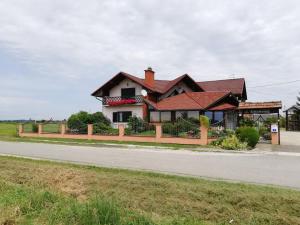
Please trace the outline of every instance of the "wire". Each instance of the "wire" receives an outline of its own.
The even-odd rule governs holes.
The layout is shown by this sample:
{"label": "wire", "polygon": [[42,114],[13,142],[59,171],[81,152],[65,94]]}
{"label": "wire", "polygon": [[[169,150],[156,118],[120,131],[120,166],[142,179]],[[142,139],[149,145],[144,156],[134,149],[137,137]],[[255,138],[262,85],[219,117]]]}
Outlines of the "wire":
{"label": "wire", "polygon": [[300,78],[299,80],[295,80],[287,82],[283,82],[270,84],[255,86],[249,87],[247,88],[252,88],[265,87],[278,85],[282,85],[291,83],[298,82],[300,81]]}

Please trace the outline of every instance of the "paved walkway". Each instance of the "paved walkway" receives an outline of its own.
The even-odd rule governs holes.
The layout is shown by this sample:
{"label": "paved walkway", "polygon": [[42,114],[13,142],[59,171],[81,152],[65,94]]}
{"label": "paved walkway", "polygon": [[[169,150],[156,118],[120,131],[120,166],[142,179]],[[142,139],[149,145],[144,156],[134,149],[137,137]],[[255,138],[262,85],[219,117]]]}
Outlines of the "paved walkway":
{"label": "paved walkway", "polygon": [[4,142],[0,142],[0,154],[7,155],[11,155],[70,162],[108,167],[112,167],[162,172],[174,174],[230,180],[286,186],[296,188],[300,188],[300,181],[299,177],[300,171],[300,153],[216,153],[167,150],[141,149],[122,149],[114,147],[104,147],[98,148],[94,147],[72,146],[36,143]]}

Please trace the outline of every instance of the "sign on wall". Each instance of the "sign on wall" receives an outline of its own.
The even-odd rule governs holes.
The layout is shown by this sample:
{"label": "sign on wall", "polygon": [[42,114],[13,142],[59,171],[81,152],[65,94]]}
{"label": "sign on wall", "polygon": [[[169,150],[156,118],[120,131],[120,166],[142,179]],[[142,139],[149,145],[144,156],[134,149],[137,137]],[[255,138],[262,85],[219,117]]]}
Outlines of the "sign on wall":
{"label": "sign on wall", "polygon": [[278,133],[278,124],[272,124],[271,127],[271,132],[274,133]]}

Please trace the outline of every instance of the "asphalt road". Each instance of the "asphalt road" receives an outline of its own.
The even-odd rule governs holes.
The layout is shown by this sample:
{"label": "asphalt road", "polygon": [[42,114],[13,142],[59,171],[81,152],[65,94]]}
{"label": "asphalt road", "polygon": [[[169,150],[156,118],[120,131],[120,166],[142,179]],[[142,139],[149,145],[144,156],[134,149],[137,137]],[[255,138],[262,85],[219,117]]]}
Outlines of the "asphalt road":
{"label": "asphalt road", "polygon": [[167,150],[143,149],[134,148],[126,149],[115,147],[95,147],[73,146],[46,144],[35,143],[5,142],[0,142],[0,154],[5,155],[11,155],[53,160],[64,161],[107,167],[111,167],[162,172],[166,173],[193,176],[237,181],[284,186],[300,189],[300,153],[280,153],[276,152],[262,153],[216,153]]}

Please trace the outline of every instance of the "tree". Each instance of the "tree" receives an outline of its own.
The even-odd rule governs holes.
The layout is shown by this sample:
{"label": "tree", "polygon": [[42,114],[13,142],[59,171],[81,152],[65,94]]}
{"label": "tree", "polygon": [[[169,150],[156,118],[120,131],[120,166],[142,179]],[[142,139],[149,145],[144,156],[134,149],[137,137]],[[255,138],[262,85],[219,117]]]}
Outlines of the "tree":
{"label": "tree", "polygon": [[80,112],[73,114],[68,118],[67,123],[69,128],[75,130],[81,131],[82,132],[86,132],[87,130],[87,125],[90,124],[102,124],[105,126],[109,126],[110,124],[110,120],[104,116],[102,112],[98,112],[91,114],[87,112],[83,111],[80,111]]}
{"label": "tree", "polygon": [[300,106],[300,91],[299,94],[297,97],[297,103],[296,101],[297,106]]}

